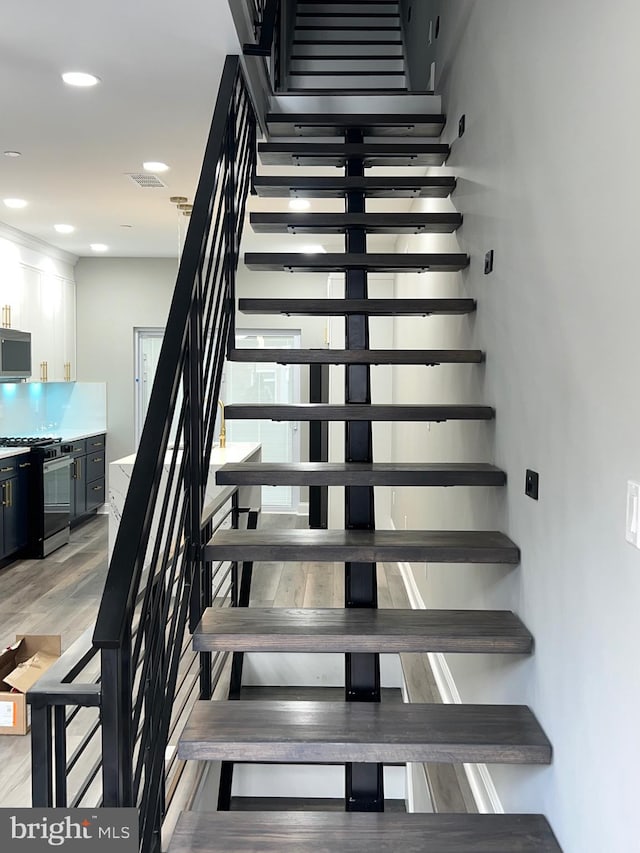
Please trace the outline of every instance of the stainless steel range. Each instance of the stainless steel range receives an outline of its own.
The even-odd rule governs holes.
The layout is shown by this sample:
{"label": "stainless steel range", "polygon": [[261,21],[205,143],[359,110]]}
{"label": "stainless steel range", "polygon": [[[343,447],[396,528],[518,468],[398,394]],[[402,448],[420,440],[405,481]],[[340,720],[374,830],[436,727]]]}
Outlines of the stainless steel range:
{"label": "stainless steel range", "polygon": [[43,558],[69,541],[71,488],[70,473],[71,457],[62,451],[61,438],[37,436],[38,437],[0,437],[0,447],[30,447],[31,472],[29,494],[29,554],[33,557]]}

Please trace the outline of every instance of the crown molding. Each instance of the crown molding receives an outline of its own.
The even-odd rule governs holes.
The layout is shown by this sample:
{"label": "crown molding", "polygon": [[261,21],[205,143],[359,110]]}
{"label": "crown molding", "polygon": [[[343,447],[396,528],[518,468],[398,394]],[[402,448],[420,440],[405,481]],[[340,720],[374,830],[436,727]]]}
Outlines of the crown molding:
{"label": "crown molding", "polygon": [[5,223],[0,222],[0,238],[4,238],[24,247],[32,250],[41,252],[55,259],[71,265],[75,266],[78,261],[78,256],[54,246],[40,239],[25,233],[16,228]]}

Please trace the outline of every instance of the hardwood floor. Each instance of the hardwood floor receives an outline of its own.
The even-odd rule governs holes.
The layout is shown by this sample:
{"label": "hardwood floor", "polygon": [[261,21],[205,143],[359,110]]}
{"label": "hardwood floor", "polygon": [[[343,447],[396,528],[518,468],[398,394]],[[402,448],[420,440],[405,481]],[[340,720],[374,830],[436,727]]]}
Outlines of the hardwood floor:
{"label": "hardwood floor", "polygon": [[107,566],[107,516],[99,515],[71,532],[71,542],[44,559],[19,560],[0,571],[0,642],[4,646],[11,644],[19,633],[62,634],[62,650],[69,647],[94,619],[104,583]]}
{"label": "hardwood floor", "polygon": [[[0,642],[4,648],[14,642],[17,634],[61,634],[63,652],[94,622],[107,571],[107,516],[100,515],[72,531],[70,542],[43,560],[19,560],[0,571]],[[0,735],[0,786],[3,807],[31,806],[31,786],[30,735],[16,736]]]}

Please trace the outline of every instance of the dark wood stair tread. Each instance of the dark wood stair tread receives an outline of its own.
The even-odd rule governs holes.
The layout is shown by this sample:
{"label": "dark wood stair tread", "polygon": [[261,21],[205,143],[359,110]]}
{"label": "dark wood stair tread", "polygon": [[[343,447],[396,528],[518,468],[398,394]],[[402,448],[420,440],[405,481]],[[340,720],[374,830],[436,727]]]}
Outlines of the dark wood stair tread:
{"label": "dark wood stair tread", "polygon": [[331,213],[258,213],[250,213],[250,223],[253,230],[258,233],[326,234],[331,233],[342,233],[351,228],[361,228],[370,233],[406,233],[410,234],[429,233],[450,233],[462,226],[462,215],[458,213]]}
{"label": "dark wood stair tread", "polygon": [[169,853],[299,853],[399,853],[487,853],[562,853],[545,817],[533,814],[463,814],[307,812],[191,812],[180,815],[169,849]]}
{"label": "dark wood stair tread", "polygon": [[437,143],[417,143],[408,144],[380,142],[354,143],[327,143],[310,141],[312,142],[269,142],[259,143],[258,150],[260,160],[266,165],[317,165],[322,166],[335,165],[340,166],[345,164],[348,159],[362,158],[366,166],[390,165],[427,166],[437,166],[445,164],[450,152],[449,146]]}
{"label": "dark wood stair tread", "polygon": [[350,45],[360,46],[365,45],[370,46],[391,45],[403,48],[403,42],[401,38],[386,38],[381,33],[379,38],[356,39],[347,37],[345,38],[334,37],[325,39],[321,41],[317,39],[311,39],[303,37],[296,37],[293,42],[293,50],[295,51],[297,45],[306,45],[315,46],[320,45],[324,46],[335,45]]}
{"label": "dark wood stair tread", "polygon": [[362,404],[356,403],[344,404],[305,403],[297,404],[230,404],[224,408],[227,419],[251,419],[309,421],[379,421],[444,422],[448,420],[491,420],[496,416],[493,408],[481,405],[441,404],[423,404],[419,405],[405,404]]}
{"label": "dark wood stair tread", "polygon": [[[309,77],[313,77],[340,76],[346,79],[353,76],[362,77],[368,77],[372,76],[383,77],[405,77],[405,71],[393,69],[362,70],[356,67],[345,70],[322,69],[304,70],[296,70],[290,71],[290,78]],[[296,129],[294,133],[284,135],[306,135],[300,131],[305,129],[305,126],[293,125]],[[329,123],[321,129],[328,131],[330,127]],[[332,134],[323,132],[317,135],[327,136]],[[370,132],[374,132],[372,127]]]}
{"label": "dark wood stair tread", "polygon": [[[348,33],[351,31],[362,32],[362,25],[357,23],[351,25],[344,22],[339,22],[334,25],[330,24],[318,24],[296,23],[295,31],[303,36],[310,32],[327,32],[333,34],[335,31]],[[366,26],[367,31],[376,34],[383,32],[393,35],[401,30],[400,24],[395,23],[383,22],[377,25],[372,23]]]}
{"label": "dark wood stair tread", "polygon": [[426,197],[435,198],[446,198],[455,190],[456,180],[452,177],[415,176],[415,178],[406,176],[390,177],[383,176],[377,177],[275,176],[258,175],[254,181],[254,187],[258,196],[267,197],[319,198],[326,197],[344,197],[349,191],[363,191],[367,197],[402,198]]}
{"label": "dark wood stair tread", "polygon": [[220,485],[268,485],[272,486],[293,485],[335,486],[350,485],[405,486],[503,486],[506,482],[506,473],[493,465],[481,463],[336,463],[322,462],[282,463],[264,462],[260,463],[228,463],[216,471],[216,482]]}
{"label": "dark wood stair tread", "polygon": [[335,702],[239,701],[197,701],[179,740],[178,754],[181,759],[247,761],[299,761],[313,763],[340,762],[474,762],[550,764],[552,747],[532,713],[526,706]]}
{"label": "dark wood stair tread", "polygon": [[397,316],[461,315],[474,312],[477,307],[476,300],[467,298],[437,299],[316,299],[240,298],[238,304],[240,311],[244,313],[280,314],[306,316],[341,316],[346,315]]}
{"label": "dark wood stair tread", "polygon": [[227,360],[235,362],[293,364],[408,364],[433,366],[445,363],[455,364],[468,363],[481,363],[485,360],[482,351],[478,350],[344,350],[322,348],[306,350],[297,348],[277,349],[258,348],[252,349],[230,349]]}
{"label": "dark wood stair tread", "polygon": [[377,653],[432,652],[455,653],[504,653],[529,654],[532,648],[532,637],[518,618],[510,611],[470,611],[379,609],[298,609],[245,607],[241,608],[208,608],[193,636],[193,646],[196,651],[301,652],[315,653],[352,652]]}
{"label": "dark wood stair tread", "polygon": [[397,93],[409,93],[407,87],[401,86],[396,86],[387,88],[371,87],[362,88],[342,87],[338,90],[324,87],[306,87],[289,87],[288,93],[306,93],[335,95],[337,90],[342,95],[360,95],[364,94],[369,95],[379,94],[386,95]]}
{"label": "dark wood stair tread", "polygon": [[308,254],[298,252],[294,253],[246,253],[243,260],[249,270],[305,272],[340,272],[355,269],[360,269],[372,272],[455,272],[466,268],[469,264],[469,256],[462,253],[340,253],[328,253]]}
{"label": "dark wood stair tread", "polygon": [[[440,137],[447,118],[441,114],[407,114],[335,113],[331,114],[291,113],[269,113],[266,118],[268,132],[272,137],[281,136],[289,137],[298,136],[329,136],[344,135],[345,129],[361,129],[365,136]],[[382,77],[391,73],[380,69],[377,74]],[[297,72],[306,75],[312,72]],[[355,60],[361,57],[350,57]],[[364,72],[353,72],[362,75]]]}
{"label": "dark wood stair tread", "polygon": [[[283,685],[242,685],[239,699],[247,701],[262,701],[266,700],[289,701],[329,701],[336,702],[344,701],[345,687]],[[402,688],[383,688],[381,690],[381,701],[403,703]]]}
{"label": "dark wood stair tread", "polygon": [[[289,812],[293,811],[322,813],[331,812],[345,812],[344,798],[320,798],[256,797],[232,796],[230,808],[232,811],[253,812]],[[406,804],[404,800],[385,798],[384,805],[385,812],[406,813]],[[256,847],[255,850],[262,850],[262,847]]]}
{"label": "dark wood stair tread", "polygon": [[354,530],[319,530],[315,529],[259,530],[218,530],[205,548],[206,558],[214,560],[277,561],[297,562],[301,560],[323,562],[377,562],[394,561],[482,563],[516,565],[520,558],[519,548],[506,536],[496,531]]}

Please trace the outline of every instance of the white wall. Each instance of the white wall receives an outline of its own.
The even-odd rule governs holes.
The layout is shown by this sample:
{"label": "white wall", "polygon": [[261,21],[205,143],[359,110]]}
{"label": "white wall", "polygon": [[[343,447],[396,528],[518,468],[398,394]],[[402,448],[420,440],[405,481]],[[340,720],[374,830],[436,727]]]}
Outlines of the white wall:
{"label": "white wall", "polygon": [[[108,417],[108,458],[113,461],[134,451],[134,327],[165,327],[177,272],[177,261],[169,259],[96,259],[82,258],[76,266],[77,294],[78,362],[78,380],[107,382]],[[303,277],[277,273],[251,273],[242,264],[238,272],[237,293],[239,297],[306,296],[310,298],[324,298],[326,294],[326,280],[323,276],[311,275]],[[325,319],[276,315],[238,315],[237,326],[248,328],[300,329],[302,347],[323,347],[325,340]],[[301,399],[308,399],[308,368],[301,367]],[[306,448],[307,432],[305,427],[302,431],[302,450]]]}
{"label": "white wall", "polygon": [[[510,483],[502,495],[462,489],[398,493],[395,524],[407,517],[410,526],[502,529],[522,548],[522,563],[516,570],[429,566],[422,592],[430,606],[514,608],[535,636],[535,654],[525,661],[448,656],[463,701],[529,703],[555,746],[550,768],[498,768],[491,771],[505,810],[546,813],[566,853],[626,853],[637,848],[637,762],[640,751],[640,680],[636,658],[639,637],[640,553],[625,542],[625,481],[640,478],[638,368],[637,206],[640,186],[636,165],[640,115],[630,84],[640,73],[637,45],[640,7],[626,0],[604,5],[594,0],[528,3],[511,0],[460,0],[441,4],[439,87],[449,119],[446,138],[455,138],[459,114],[467,113],[467,135],[455,144],[449,165],[460,180],[454,203],[466,216],[459,243],[473,257],[470,271],[458,277],[398,277],[397,295],[469,295],[479,299],[476,320],[397,321],[396,340],[426,346],[452,345],[479,346],[487,351],[486,368],[440,368],[429,373],[396,369],[396,401],[482,401],[497,407],[496,426],[400,426],[395,433],[396,458],[475,459],[495,462],[506,469]],[[524,496],[524,472],[528,466],[540,472],[540,499],[537,503]],[[496,270],[489,278],[482,275],[483,254],[495,248]],[[411,250],[446,245],[437,239],[411,238]]]}
{"label": "white wall", "polygon": [[121,258],[105,259],[81,258],[76,267],[78,381],[107,381],[107,450],[108,462],[134,452],[134,327],[165,326],[177,272],[177,261],[170,259]]}

